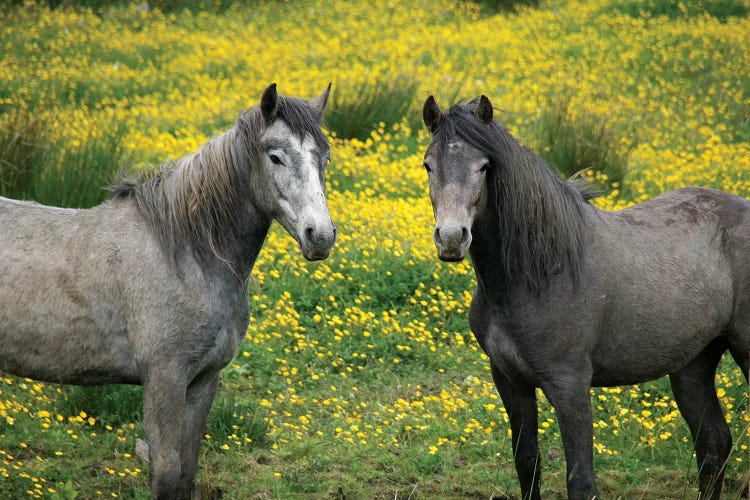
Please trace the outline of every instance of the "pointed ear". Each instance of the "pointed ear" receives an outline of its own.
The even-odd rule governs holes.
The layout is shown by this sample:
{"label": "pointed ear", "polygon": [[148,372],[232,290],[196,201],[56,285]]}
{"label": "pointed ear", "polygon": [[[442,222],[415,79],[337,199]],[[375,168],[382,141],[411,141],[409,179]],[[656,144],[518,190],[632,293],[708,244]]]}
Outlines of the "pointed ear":
{"label": "pointed ear", "polygon": [[267,124],[271,123],[276,117],[278,109],[278,95],[276,89],[276,83],[272,83],[269,87],[267,87],[263,93],[260,106],[262,114],[266,123]]}
{"label": "pointed ear", "polygon": [[443,115],[434,97],[431,94],[424,103],[423,112],[423,119],[425,124],[432,134],[434,133],[442,121],[443,119]]}
{"label": "pointed ear", "polygon": [[485,95],[481,95],[474,114],[481,120],[486,124],[491,124],[493,117],[493,109],[492,105],[490,101]]}
{"label": "pointed ear", "polygon": [[325,109],[330,93],[331,87],[331,83],[329,83],[327,87],[323,93],[313,99],[309,103],[311,107],[312,107],[322,115],[324,109]]}

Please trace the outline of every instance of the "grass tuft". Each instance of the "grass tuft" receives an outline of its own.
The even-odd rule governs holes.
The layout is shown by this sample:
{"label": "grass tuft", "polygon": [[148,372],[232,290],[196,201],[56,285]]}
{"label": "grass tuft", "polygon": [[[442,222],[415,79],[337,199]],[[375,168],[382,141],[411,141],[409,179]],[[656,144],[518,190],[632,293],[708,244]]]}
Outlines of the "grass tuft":
{"label": "grass tuft", "polygon": [[750,12],[750,4],[745,0],[687,0],[679,1],[647,0],[631,0],[614,4],[615,10],[635,18],[665,16],[670,19],[678,19],[709,15],[723,22],[732,17],[740,18],[747,17]]}
{"label": "grass tuft", "polygon": [[537,0],[474,0],[479,5],[481,13],[488,16],[500,13],[513,13],[517,11],[519,7],[538,7],[540,2]]}
{"label": "grass tuft", "polygon": [[[148,1],[138,2],[138,9],[146,12],[153,9],[158,9],[166,13],[176,13],[185,9],[194,12],[209,12],[215,14],[222,14],[235,4],[239,4],[238,0],[150,0]],[[96,12],[102,12],[111,7],[126,7],[134,2],[128,0],[45,0],[42,4],[52,10],[57,9],[71,8],[80,10],[90,9]],[[8,4],[14,6],[24,6],[30,2],[23,0],[9,0]]]}
{"label": "grass tuft", "polygon": [[591,169],[605,175],[608,183],[621,183],[627,172],[628,160],[633,147],[620,147],[620,138],[625,132],[612,123],[611,118],[591,115],[576,117],[571,114],[569,97],[561,97],[542,113],[535,125],[536,151],[550,165],[567,177],[586,169]]}
{"label": "grass tuft", "polygon": [[88,208],[105,201],[108,195],[107,187],[126,162],[126,155],[122,147],[122,141],[125,131],[122,127],[115,125],[108,129],[89,130],[83,140],[73,143],[63,139],[51,140],[54,123],[52,115],[42,110],[19,107],[3,116],[0,131],[0,195],[16,199],[31,200],[47,205],[74,208]]}
{"label": "grass tuft", "polygon": [[[338,85],[331,98],[329,108],[326,112],[326,123],[329,129],[341,138],[364,140],[368,138],[372,130],[378,129],[380,123],[384,123],[386,128],[390,128],[410,112],[412,105],[416,100],[417,81],[401,75],[389,79],[385,78],[372,82],[367,81],[356,84],[343,83]],[[415,119],[414,128],[420,123]]]}
{"label": "grass tuft", "polygon": [[48,136],[49,116],[23,106],[11,110],[2,116],[2,127],[0,127],[0,194],[14,198],[24,198],[34,191],[39,166],[45,163],[50,153],[50,146]]}
{"label": "grass tuft", "polygon": [[225,439],[227,443],[234,442],[239,445],[249,445],[255,448],[266,447],[270,442],[268,435],[268,424],[259,411],[258,405],[247,400],[241,400],[233,395],[227,396],[219,396],[213,403],[206,428],[206,434],[218,439]]}

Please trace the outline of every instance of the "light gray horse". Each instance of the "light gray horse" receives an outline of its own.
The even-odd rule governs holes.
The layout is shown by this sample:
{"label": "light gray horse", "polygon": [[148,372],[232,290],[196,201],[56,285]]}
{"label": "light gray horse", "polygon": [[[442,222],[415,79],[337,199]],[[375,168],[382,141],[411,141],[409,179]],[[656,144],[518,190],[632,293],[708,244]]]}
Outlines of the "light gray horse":
{"label": "light gray horse", "polygon": [[144,422],[149,445],[151,486],[154,499],[189,498],[192,493],[200,442],[219,381],[219,372],[236,355],[248,327],[248,277],[273,220],[277,220],[297,241],[304,256],[309,260],[326,259],[335,241],[337,232],[330,218],[325,197],[324,172],[331,151],[319,125],[331,86],[310,102],[277,95],[275,83],[264,91],[260,105],[243,112],[230,130],[204,144],[196,153],[164,165],[156,175],[138,180],[122,179],[113,189],[110,201],[88,210],[62,209],[0,198],[0,370],[24,377],[62,383],[88,385],[115,383],[142,384],[144,388]]}
{"label": "light gray horse", "polygon": [[454,262],[470,254],[478,282],[469,313],[469,322],[477,340],[490,359],[493,378],[509,416],[516,469],[524,498],[540,498],[540,462],[537,441],[537,407],[535,388],[540,387],[556,411],[566,456],[568,498],[589,499],[596,495],[592,457],[591,387],[639,383],[668,374],[677,403],[693,435],[700,473],[699,487],[703,498],[718,498],[732,439],[715,393],[714,374],[721,356],[728,348],[747,379],[750,362],[750,201],[714,190],[696,188],[673,191],[619,212],[600,211],[588,203],[586,193],[555,175],[540,158],[522,145],[494,120],[491,101],[483,96],[475,101],[451,107],[445,115],[431,96],[425,103],[422,116],[434,139],[424,155],[435,218],[434,240],[440,259]]}

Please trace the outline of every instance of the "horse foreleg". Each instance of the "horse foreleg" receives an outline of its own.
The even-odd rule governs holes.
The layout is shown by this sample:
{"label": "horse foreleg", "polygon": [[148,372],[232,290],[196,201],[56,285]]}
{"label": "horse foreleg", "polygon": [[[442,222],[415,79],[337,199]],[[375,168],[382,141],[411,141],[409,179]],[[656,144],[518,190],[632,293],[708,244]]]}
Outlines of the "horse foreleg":
{"label": "horse foreleg", "polygon": [[718,499],[720,496],[726,462],[731,450],[732,438],[717,397],[714,380],[716,368],[727,346],[726,342],[722,337],[711,342],[700,354],[684,367],[669,376],[676,402],[690,429],[695,446],[699,470],[699,486],[702,499]]}
{"label": "horse foreleg", "polygon": [[534,386],[521,383],[505,376],[496,366],[491,365],[493,380],[499,392],[510,421],[512,437],[512,442],[515,466],[519,479],[523,499],[535,500],[540,498],[541,465],[538,449],[538,436],[537,429],[538,425],[537,402]]}
{"label": "horse foreleg", "polygon": [[195,379],[187,389],[185,416],[182,433],[180,492],[181,498],[189,498],[192,493],[198,464],[200,444],[204,433],[210,409],[219,385],[219,373],[214,373]]}
{"label": "horse foreleg", "polygon": [[542,389],[556,411],[566,458],[568,498],[572,500],[588,500],[597,497],[593,466],[593,427],[590,394],[590,377],[586,378],[579,373],[554,373],[552,379],[542,384]]}
{"label": "horse foreleg", "polygon": [[148,448],[152,497],[159,500],[185,498],[179,496],[179,489],[181,473],[180,453],[185,405],[186,385],[178,370],[164,367],[149,370],[144,382],[144,422],[148,443]]}

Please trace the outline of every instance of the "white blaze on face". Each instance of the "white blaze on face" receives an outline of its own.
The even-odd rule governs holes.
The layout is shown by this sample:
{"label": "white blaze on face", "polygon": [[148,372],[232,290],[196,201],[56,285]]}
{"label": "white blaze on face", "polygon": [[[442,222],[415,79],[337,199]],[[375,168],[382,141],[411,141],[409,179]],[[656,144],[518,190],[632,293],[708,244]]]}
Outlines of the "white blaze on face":
{"label": "white blaze on face", "polygon": [[319,259],[327,256],[335,240],[336,231],[329,214],[325,194],[322,174],[328,151],[321,151],[313,138],[307,134],[303,139],[291,132],[288,126],[282,120],[276,120],[265,132],[261,140],[264,147],[264,163],[274,187],[276,218],[289,233],[297,240],[304,255],[309,259]]}

